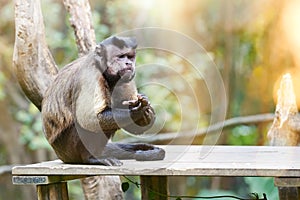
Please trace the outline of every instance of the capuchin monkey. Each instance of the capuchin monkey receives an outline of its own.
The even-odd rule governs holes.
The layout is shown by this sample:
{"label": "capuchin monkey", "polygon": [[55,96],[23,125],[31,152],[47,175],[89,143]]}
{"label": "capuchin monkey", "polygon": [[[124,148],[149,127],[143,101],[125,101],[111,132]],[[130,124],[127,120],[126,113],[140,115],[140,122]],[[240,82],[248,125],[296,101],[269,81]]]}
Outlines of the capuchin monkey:
{"label": "capuchin monkey", "polygon": [[47,139],[55,151],[57,155],[63,162],[67,163],[111,165],[120,165],[123,163],[118,159],[155,160],[163,160],[166,152],[162,149],[149,144],[131,144],[115,143],[109,142],[117,130],[121,128],[133,134],[142,134],[152,126],[155,120],[155,113],[147,97],[137,93],[137,89],[133,79],[135,75],[135,63],[137,42],[134,38],[128,37],[118,37],[114,36],[107,39],[96,45],[95,50],[69,64],[62,69],[52,84],[47,90],[42,103],[42,115],[44,131]]}

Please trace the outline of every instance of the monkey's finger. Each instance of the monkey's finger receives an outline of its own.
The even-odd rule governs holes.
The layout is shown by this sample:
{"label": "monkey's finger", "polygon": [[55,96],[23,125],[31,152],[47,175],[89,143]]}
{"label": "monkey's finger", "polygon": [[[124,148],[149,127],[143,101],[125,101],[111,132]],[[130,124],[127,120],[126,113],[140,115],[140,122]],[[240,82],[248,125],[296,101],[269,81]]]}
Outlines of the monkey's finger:
{"label": "monkey's finger", "polygon": [[138,103],[138,101],[136,100],[130,100],[126,101],[124,101],[123,100],[122,105],[133,105]]}
{"label": "monkey's finger", "polygon": [[146,106],[150,105],[150,100],[149,102],[148,98],[142,98],[144,99],[140,99],[140,101],[142,104],[142,106]]}
{"label": "monkey's finger", "polygon": [[138,100],[143,100],[144,99],[148,101],[148,97],[146,95],[142,94],[138,94],[137,98],[138,96]]}
{"label": "monkey's finger", "polygon": [[146,95],[142,94],[138,94],[137,96],[139,101],[149,101],[148,97]]}
{"label": "monkey's finger", "polygon": [[138,93],[140,94],[137,94],[138,99],[147,98],[146,95],[142,94]]}
{"label": "monkey's finger", "polygon": [[150,116],[151,116],[155,114],[152,109],[149,109],[147,110]]}
{"label": "monkey's finger", "polygon": [[142,107],[142,105],[139,101],[137,106],[136,104],[135,106],[131,108],[131,111],[139,111]]}
{"label": "monkey's finger", "polygon": [[150,115],[149,111],[148,109],[145,113],[147,114],[145,115],[144,119],[148,125],[151,121],[151,113]]}

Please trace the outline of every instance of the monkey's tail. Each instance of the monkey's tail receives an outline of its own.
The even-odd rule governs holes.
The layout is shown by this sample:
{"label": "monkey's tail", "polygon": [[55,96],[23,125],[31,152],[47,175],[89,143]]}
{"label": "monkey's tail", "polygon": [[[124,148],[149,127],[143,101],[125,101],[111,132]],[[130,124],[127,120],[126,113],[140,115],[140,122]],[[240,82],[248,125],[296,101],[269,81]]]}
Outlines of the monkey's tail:
{"label": "monkey's tail", "polygon": [[25,94],[34,105],[41,111],[41,104],[47,88],[52,82],[58,73],[58,69],[46,43],[43,19],[39,1],[32,3],[28,0],[27,3],[22,2],[25,0],[15,0],[15,25],[16,33],[13,59],[14,67],[14,71],[21,87]]}

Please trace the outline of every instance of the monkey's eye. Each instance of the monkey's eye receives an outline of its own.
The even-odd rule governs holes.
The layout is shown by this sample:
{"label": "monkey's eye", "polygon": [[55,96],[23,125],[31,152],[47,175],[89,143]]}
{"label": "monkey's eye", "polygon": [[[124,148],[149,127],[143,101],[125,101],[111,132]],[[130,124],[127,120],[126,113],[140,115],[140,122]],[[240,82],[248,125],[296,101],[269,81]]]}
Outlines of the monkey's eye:
{"label": "monkey's eye", "polygon": [[135,59],[135,55],[128,55],[128,59],[133,60]]}
{"label": "monkey's eye", "polygon": [[126,57],[126,54],[122,54],[117,57],[122,59]]}

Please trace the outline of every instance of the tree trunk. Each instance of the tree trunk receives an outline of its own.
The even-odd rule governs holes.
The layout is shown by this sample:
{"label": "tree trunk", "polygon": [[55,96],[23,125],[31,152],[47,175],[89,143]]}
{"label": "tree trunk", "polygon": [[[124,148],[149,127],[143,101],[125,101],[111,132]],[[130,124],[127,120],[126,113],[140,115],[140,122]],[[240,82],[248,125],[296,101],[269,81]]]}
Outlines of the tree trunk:
{"label": "tree trunk", "polygon": [[[299,144],[300,135],[299,137],[300,129],[300,119],[296,102],[296,100],[291,77],[290,74],[285,74],[282,79],[280,85],[278,92],[278,97],[276,108],[275,117],[272,126],[268,132],[268,136],[270,141],[270,145],[275,146],[295,146]],[[300,199],[299,188],[293,187],[279,187],[278,190],[280,199],[291,200]]]}

